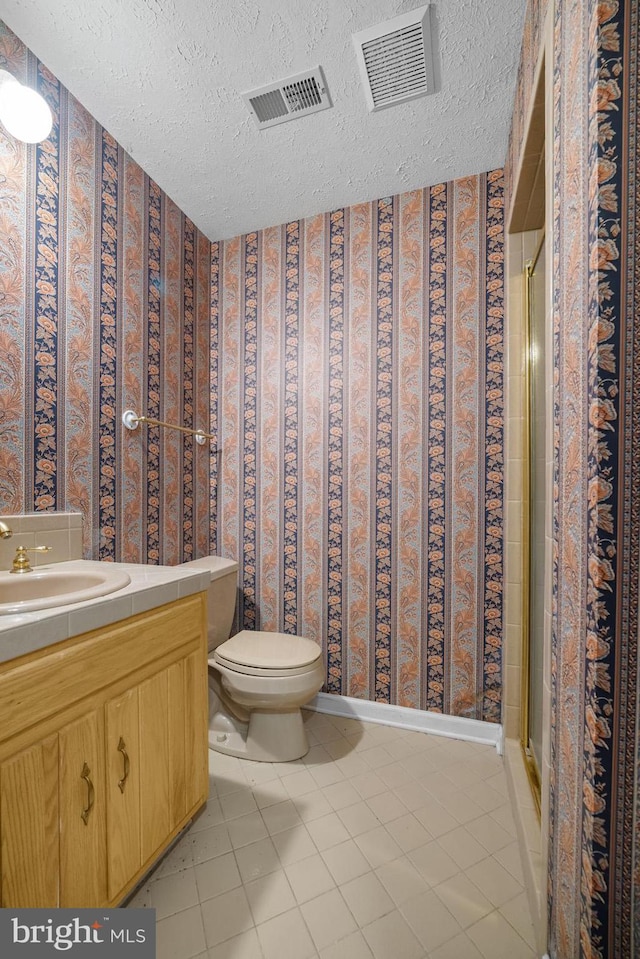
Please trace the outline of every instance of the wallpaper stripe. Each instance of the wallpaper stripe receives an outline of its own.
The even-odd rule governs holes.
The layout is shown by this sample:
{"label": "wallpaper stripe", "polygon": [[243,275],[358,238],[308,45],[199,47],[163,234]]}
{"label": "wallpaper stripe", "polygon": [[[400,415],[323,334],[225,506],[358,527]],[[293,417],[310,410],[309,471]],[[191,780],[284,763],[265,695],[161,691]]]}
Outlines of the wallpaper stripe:
{"label": "wallpaper stripe", "polygon": [[[144,261],[141,266],[143,275],[143,311],[146,321],[142,329],[143,338],[142,343],[142,367],[144,378],[144,383],[142,394],[144,399],[142,408],[144,416],[148,414],[149,368],[149,353],[151,292],[149,274],[149,256],[151,236],[150,221],[150,209],[151,205],[150,188],[150,178],[144,173],[143,178],[143,194],[144,198],[143,219],[143,239]],[[149,491],[149,481],[150,463],[148,453],[148,441],[149,435],[147,429],[142,439],[141,447],[143,468],[143,488]],[[149,519],[148,514],[149,504],[146,498],[142,505],[143,512],[141,518],[143,538],[142,547],[144,554],[148,555],[149,545]]]}
{"label": "wallpaper stripe", "polygon": [[[0,219],[3,241],[0,245],[0,289],[3,321],[0,327],[0,352],[4,358],[3,369],[0,375],[0,499],[12,513],[22,511],[26,500],[28,452],[23,441],[23,419],[28,417],[32,398],[26,368],[29,351],[28,330],[30,326],[31,306],[29,297],[25,295],[25,273],[30,263],[32,248],[27,239],[29,213],[19,199],[30,179],[30,162],[23,148],[13,139],[0,137],[0,166],[6,173]],[[25,76],[27,51],[11,33],[3,34],[0,29],[0,53],[9,69],[19,80]]]}
{"label": "wallpaper stripe", "polygon": [[115,547],[113,557],[116,560],[120,558],[122,550],[119,515],[122,511],[122,429],[118,414],[122,408],[122,371],[124,352],[123,305],[123,215],[124,151],[116,143],[116,186],[117,190],[116,209],[115,286],[115,323],[113,331],[116,364],[114,382],[115,401],[111,411],[111,435],[114,463],[113,483],[115,494],[115,507],[112,522]]}
{"label": "wallpaper stripe", "polygon": [[283,598],[283,632],[296,634],[298,630],[299,607],[298,586],[299,533],[298,517],[299,393],[299,312],[301,279],[300,266],[300,221],[285,224],[286,246],[285,321],[284,376],[285,397],[284,422],[284,460],[283,519],[284,541]]}
{"label": "wallpaper stripe", "polygon": [[[476,620],[475,636],[483,635],[485,627],[485,584],[487,573],[486,530],[486,487],[487,481],[486,450],[487,422],[487,371],[486,367],[487,349],[487,299],[486,295],[487,275],[487,176],[483,173],[478,179],[478,276],[476,292],[477,338],[477,367],[478,373],[477,396],[477,421],[476,425],[477,449],[477,525],[476,556],[474,564],[476,570],[474,607]],[[484,649],[475,645],[476,689],[484,690]],[[471,709],[475,719],[482,719],[484,696],[477,698]]]}
{"label": "wallpaper stripe", "polygon": [[626,555],[622,558],[622,567],[632,571],[627,587],[628,607],[625,629],[630,645],[627,701],[636,721],[627,720],[627,753],[631,758],[627,764],[625,781],[622,792],[625,802],[623,822],[631,824],[632,843],[624,843],[625,859],[620,873],[628,904],[627,925],[631,939],[631,952],[640,950],[640,842],[638,838],[638,824],[640,820],[640,689],[638,683],[640,675],[640,649],[638,643],[640,623],[640,330],[637,325],[640,314],[640,151],[640,12],[637,5],[627,3],[625,10],[626,23],[624,56],[627,66],[627,141],[623,143],[626,192],[623,199],[628,224],[625,266],[624,312],[628,323],[625,378],[628,385],[626,392],[625,469],[628,500],[628,507],[624,519]]}
{"label": "wallpaper stripe", "polygon": [[[191,223],[179,209],[176,294],[178,315],[176,324],[177,352],[173,355],[179,358],[176,364],[178,371],[177,396],[178,422],[185,426],[189,418],[192,429],[195,420],[192,393],[194,345],[193,336],[195,300],[195,279],[193,263],[195,257],[194,234]],[[176,483],[177,513],[177,537],[176,541],[178,562],[194,557],[193,544],[195,509],[194,473],[194,452],[195,440],[186,434],[176,433],[178,450]],[[165,498],[165,510],[171,512],[171,501]]]}
{"label": "wallpaper stripe", "polygon": [[115,440],[116,385],[117,373],[117,304],[118,180],[118,144],[109,134],[103,131],[101,149],[101,233],[100,284],[100,339],[99,346],[100,368],[98,393],[99,453],[99,521],[100,535],[98,556],[102,560],[115,560],[117,547],[116,522],[117,498]]}
{"label": "wallpaper stripe", "polygon": [[443,369],[444,403],[445,420],[442,427],[445,437],[445,470],[443,486],[444,508],[444,528],[443,533],[444,567],[443,593],[444,597],[444,628],[442,652],[443,666],[443,713],[448,714],[452,711],[451,690],[451,665],[453,653],[452,646],[455,634],[451,630],[452,612],[452,572],[454,568],[453,554],[454,530],[453,491],[448,478],[454,476],[454,432],[452,427],[454,407],[457,399],[454,389],[455,351],[454,327],[455,307],[454,292],[456,288],[454,267],[455,247],[455,183],[450,183],[447,189],[447,207],[445,211],[446,248],[448,257],[445,267],[445,315],[444,319],[445,355],[448,365]]}
{"label": "wallpaper stripe", "polygon": [[[67,445],[67,413],[68,405],[66,391],[67,369],[66,370],[67,338],[66,334],[68,326],[66,314],[68,301],[67,288],[69,231],[67,221],[67,214],[70,203],[67,195],[70,181],[68,162],[69,158],[69,119],[68,98],[61,95],[61,88],[56,78],[41,66],[40,71],[57,91],[59,136],[58,141],[58,233],[59,240],[58,259],[57,319],[56,398],[57,406],[61,413],[57,431],[57,443],[56,472],[63,478],[66,473]],[[59,509],[66,509],[66,486],[63,480],[56,482],[56,494]]]}
{"label": "wallpaper stripe", "polygon": [[345,316],[345,339],[344,354],[349,360],[345,437],[348,437],[347,454],[348,469],[345,482],[348,511],[345,533],[347,544],[348,562],[346,623],[345,632],[348,637],[346,690],[347,695],[370,699],[370,650],[375,648],[370,638],[371,626],[370,617],[373,563],[370,553],[370,520],[372,508],[371,469],[371,441],[374,425],[371,409],[371,390],[369,372],[372,366],[372,317],[375,306],[372,291],[374,280],[374,215],[373,204],[362,204],[345,211],[345,226],[349,232],[349,242],[345,255],[349,275],[345,277],[345,309],[348,301],[348,311]]}
{"label": "wallpaper stripe", "polygon": [[[430,356],[431,331],[429,325],[431,313],[430,292],[430,261],[429,238],[431,234],[431,202],[430,191],[426,189],[422,191],[422,244],[420,254],[422,269],[422,281],[420,293],[421,305],[421,353],[420,357],[422,385],[420,399],[420,429],[419,438],[422,451],[420,477],[421,510],[420,515],[429,529],[430,505],[429,492],[430,470],[429,424]],[[420,708],[426,709],[430,693],[430,643],[427,624],[430,613],[429,605],[429,574],[431,558],[431,535],[427,534],[421,543],[420,607],[419,630],[420,670],[418,679]]]}
{"label": "wallpaper stripe", "polygon": [[344,258],[345,236],[345,210],[337,210],[330,213],[329,236],[328,360],[329,365],[328,408],[327,492],[328,496],[327,527],[328,558],[327,569],[327,691],[341,694],[344,688],[343,673],[344,666],[343,645],[344,546],[343,541],[344,515],[344,383],[345,265]]}
{"label": "wallpaper stripe", "polygon": [[[68,98],[69,110],[69,171],[71,178],[68,194],[70,207],[67,221],[68,239],[68,255],[66,362],[66,472],[63,478],[67,506],[72,503],[86,518],[90,516],[94,494],[91,444],[87,441],[92,431],[94,374],[91,349],[95,310],[94,293],[98,266],[92,255],[96,229],[94,187],[94,173],[96,166],[95,140],[92,134],[92,120],[85,110],[72,98]],[[92,549],[92,525],[86,521],[83,527],[83,550],[89,556]]]}
{"label": "wallpaper stripe", "polygon": [[451,584],[451,617],[450,628],[452,633],[450,669],[451,705],[454,712],[475,716],[475,704],[471,696],[475,688],[477,631],[477,574],[476,545],[479,539],[478,518],[478,417],[484,416],[479,394],[480,383],[477,300],[479,289],[479,210],[478,199],[479,183],[476,178],[467,178],[454,183],[454,234],[453,273],[454,291],[452,377],[453,402],[450,415],[452,459],[451,464],[451,565],[448,578]]}
{"label": "wallpaper stripe", "polygon": [[446,216],[448,197],[446,184],[430,188],[428,192],[430,204],[429,233],[429,326],[428,345],[429,365],[427,373],[428,384],[427,439],[426,445],[428,486],[427,517],[427,549],[426,636],[428,669],[427,708],[437,712],[444,712],[445,676],[445,661],[444,646],[447,633],[445,622],[445,554],[446,505],[445,482],[448,461],[447,434],[446,378],[447,360],[446,340],[447,318],[447,281],[446,268],[448,254]]}
{"label": "wallpaper stripe", "polygon": [[[182,299],[181,338],[184,345],[183,360],[182,395],[182,425],[188,428],[208,428],[199,424],[194,427],[194,333],[195,311],[195,228],[188,218],[183,217],[182,227],[184,232],[184,238],[182,264]],[[194,558],[194,533],[193,526],[194,504],[194,440],[182,433],[181,442],[182,473],[181,492],[181,531],[182,555],[186,562]]]}
{"label": "wallpaper stripe", "polygon": [[397,636],[395,677],[397,686],[394,697],[401,706],[423,701],[421,690],[422,658],[420,638],[421,628],[422,553],[420,535],[422,508],[422,428],[421,404],[423,400],[423,320],[424,258],[420,255],[424,242],[424,191],[413,191],[398,198],[397,243],[396,247],[397,275],[397,308],[394,318],[395,339],[393,349],[397,357],[398,375],[394,377],[395,433],[397,440],[394,446],[393,455],[397,494],[395,498],[393,522],[393,549],[397,573],[393,586],[396,621],[393,634]]}
{"label": "wallpaper stripe", "polygon": [[300,367],[300,422],[304,424],[300,445],[300,545],[301,549],[300,584],[301,607],[298,627],[302,635],[312,634],[322,637],[323,654],[327,655],[326,545],[324,515],[324,505],[327,500],[325,469],[327,458],[324,415],[326,407],[324,370],[326,361],[326,329],[325,318],[327,314],[325,253],[328,215],[320,215],[305,220],[302,225],[304,258],[304,283],[301,292],[301,309],[304,320],[304,341],[307,347],[302,353]]}
{"label": "wallpaper stripe", "polygon": [[[38,183],[37,174],[37,148],[32,148],[29,152],[26,164],[26,181],[23,187],[29,198],[25,205],[25,232],[21,246],[25,247],[25,273],[23,280],[25,291],[24,334],[24,386],[25,420],[29,428],[23,431],[24,440],[20,466],[20,474],[23,478],[23,489],[22,496],[23,504],[30,503],[35,499],[35,458],[34,454],[35,432],[35,353],[34,344],[36,332],[35,282],[37,250],[36,235],[36,216]],[[25,81],[33,87],[37,86],[38,78],[38,60],[29,52],[25,58]],[[33,281],[26,283],[27,276]],[[15,199],[19,202],[19,193]]]}
{"label": "wallpaper stripe", "polygon": [[[239,286],[241,278],[240,238],[224,242],[222,258],[222,290],[220,300],[221,329],[220,336],[220,431],[222,452],[219,489],[220,541],[222,555],[242,561],[242,529],[239,508],[239,458],[242,448],[240,413],[242,400],[240,388],[241,352],[241,323],[239,293]],[[235,626],[242,628],[240,619]],[[243,574],[241,570],[239,577],[241,583]]]}
{"label": "wallpaper stripe", "polygon": [[[127,361],[120,366],[122,389],[122,405],[124,409],[143,410],[144,360],[143,356],[145,283],[141,251],[144,245],[145,227],[145,179],[141,168],[125,154],[124,166],[123,255],[124,263],[122,320],[124,337],[123,353]],[[122,431],[122,507],[120,511],[121,557],[124,561],[134,562],[146,552],[143,542],[143,448],[139,436],[129,431]]]}
{"label": "wallpaper stripe", "polygon": [[392,345],[393,283],[394,205],[393,199],[377,201],[377,263],[376,286],[377,315],[376,336],[376,414],[375,533],[375,701],[391,702],[392,563],[392,517],[391,504],[395,493],[392,474],[392,368],[394,360]]}
{"label": "wallpaper stripe", "polygon": [[280,373],[284,331],[284,323],[281,319],[282,313],[283,256],[284,252],[283,234],[281,228],[272,228],[262,232],[261,288],[259,292],[261,304],[261,348],[259,357],[261,390],[260,397],[260,421],[261,477],[257,489],[260,517],[259,541],[261,556],[261,570],[271,572],[262,576],[259,584],[261,623],[278,624],[278,631],[282,628],[283,533],[280,523],[283,458],[282,439],[283,378]]}
{"label": "wallpaper stripe", "polygon": [[[94,321],[91,327],[91,341],[89,351],[91,358],[100,357],[101,339],[100,308],[101,296],[102,246],[102,169],[103,135],[103,128],[94,125],[92,130],[94,145],[94,153],[95,167],[92,180],[93,190],[93,219],[94,223],[92,261],[94,265],[93,286],[93,299]],[[93,532],[91,546],[92,551],[99,556],[101,546],[100,503],[100,455],[92,447],[91,454],[92,484],[91,525]],[[99,393],[100,380],[100,363],[93,365],[91,372],[92,390],[91,420],[90,436],[100,436]],[[27,283],[27,290],[31,284]]]}
{"label": "wallpaper stripe", "polygon": [[[161,192],[160,196],[159,297],[159,338],[157,348],[157,361],[159,373],[158,404],[161,419],[176,423],[179,414],[176,407],[177,401],[179,374],[171,360],[176,342],[174,323],[179,320],[175,313],[176,301],[175,271],[181,268],[176,256],[175,206],[168,197]],[[172,499],[177,493],[176,476],[179,434],[173,431],[157,427],[159,476],[159,563],[175,564],[175,546],[178,530],[178,512],[175,508],[168,513],[166,507],[167,499]]]}
{"label": "wallpaper stripe", "polygon": [[[161,370],[163,418],[168,422],[181,424],[183,415],[183,385],[184,363],[179,361],[181,346],[184,357],[188,353],[182,338],[184,319],[184,261],[185,245],[183,215],[172,201],[164,200],[163,256],[161,279],[165,295],[162,313]],[[185,462],[182,433],[171,430],[161,430],[161,440],[164,446],[161,464],[164,472],[162,484],[162,562],[171,566],[180,561],[183,529],[180,506],[183,495]],[[171,503],[177,503],[178,509],[171,509]],[[193,440],[188,439],[192,449]]]}
{"label": "wallpaper stripe", "polygon": [[570,955],[580,949],[582,911],[580,881],[581,858],[580,813],[582,807],[584,710],[583,699],[585,665],[578,639],[586,634],[586,565],[583,545],[586,541],[586,524],[584,512],[586,447],[582,420],[587,392],[584,317],[588,315],[587,270],[579,268],[588,263],[588,224],[584,204],[566,202],[567,188],[573,193],[575,186],[565,183],[565,171],[572,155],[585,155],[587,122],[583,107],[583,91],[588,89],[583,48],[583,11],[563,5],[558,7],[556,28],[562,47],[556,79],[558,101],[556,122],[564,129],[556,188],[560,218],[555,225],[559,237],[558,276],[573,276],[571,285],[560,284],[557,322],[560,329],[558,383],[571,383],[571,390],[559,391],[559,499],[560,503],[558,557],[558,648],[560,652],[552,695],[558,709],[556,736],[552,754],[553,775],[561,795],[561,809],[571,804],[575,812],[558,816],[554,824],[553,837],[556,847],[552,855],[556,889],[554,898],[560,913],[552,919],[553,938],[557,935],[561,952]]}
{"label": "wallpaper stripe", "polygon": [[[147,353],[146,361],[147,381],[145,415],[154,419],[160,419],[160,347],[161,333],[160,310],[161,230],[161,193],[154,181],[148,180],[148,218],[147,225],[148,247],[147,274],[147,314],[148,318],[146,339]],[[162,561],[160,550],[160,501],[161,491],[160,468],[160,432],[158,427],[150,425],[146,427],[146,483],[148,491],[146,518],[146,551],[151,563],[158,564]]]}
{"label": "wallpaper stripe", "polygon": [[[612,903],[615,877],[607,857],[619,809],[616,802],[616,780],[620,775],[624,782],[626,702],[620,676],[616,676],[624,650],[615,648],[614,633],[619,612],[619,589],[612,589],[611,583],[620,582],[618,543],[620,510],[624,508],[624,474],[619,475],[618,503],[606,503],[611,494],[603,487],[614,474],[609,464],[618,462],[620,398],[618,378],[622,328],[619,283],[608,281],[608,262],[619,259],[621,169],[620,164],[620,121],[599,103],[592,123],[586,116],[584,143],[589,169],[601,169],[600,180],[607,178],[608,200],[602,209],[597,192],[591,182],[587,219],[589,249],[601,249],[599,260],[589,259],[586,294],[591,330],[588,346],[589,417],[586,472],[593,506],[588,520],[587,555],[586,631],[599,647],[593,654],[587,647],[584,681],[584,799],[581,828],[581,941],[588,935],[595,947],[628,953],[630,943],[628,922],[621,921],[625,907],[628,915],[628,899],[621,889]],[[612,78],[620,95],[619,50],[603,52],[597,27],[590,32],[589,45],[584,57],[588,89],[604,88],[604,99],[616,97],[611,85]],[[611,754],[611,716],[618,727],[619,745]],[[600,11],[593,2],[588,3],[589,24],[597,25]],[[610,923],[616,914],[620,923],[617,932]],[[617,24],[623,29],[622,9]],[[605,48],[613,46],[607,37]]]}
{"label": "wallpaper stripe", "polygon": [[49,103],[56,119],[49,138],[35,147],[36,206],[35,211],[35,267],[34,290],[33,383],[33,498],[38,509],[56,509],[58,498],[57,472],[60,449],[56,423],[58,412],[64,410],[63,397],[58,395],[59,340],[62,346],[62,338],[59,324],[60,242],[59,232],[60,166],[59,84],[38,65],[37,87]]}
{"label": "wallpaper stripe", "polygon": [[503,631],[502,610],[502,597],[504,577],[503,509],[504,467],[504,332],[503,328],[504,306],[504,178],[501,170],[487,174],[486,253],[486,355],[485,478],[484,594],[483,598],[485,643],[483,656],[484,696],[482,711],[478,717],[486,721],[500,722],[501,713],[501,647]]}
{"label": "wallpaper stripe", "polygon": [[397,563],[399,539],[398,535],[397,512],[398,505],[402,500],[402,482],[399,472],[398,454],[400,433],[398,424],[401,406],[404,396],[401,391],[404,384],[399,373],[401,362],[399,349],[400,331],[400,315],[399,311],[400,291],[401,256],[400,210],[402,206],[402,197],[393,197],[392,214],[391,275],[392,292],[390,324],[391,352],[389,358],[391,371],[390,384],[390,428],[389,459],[391,474],[390,501],[388,515],[390,526],[390,559],[389,606],[390,610],[389,657],[390,674],[388,692],[390,702],[398,702],[399,679],[398,674],[399,660],[397,591],[398,587],[398,568]]}
{"label": "wallpaper stripe", "polygon": [[257,565],[257,532],[259,520],[256,495],[258,465],[257,460],[257,414],[258,392],[257,359],[259,346],[258,333],[257,287],[259,246],[257,233],[250,233],[244,239],[244,286],[243,290],[244,326],[243,424],[244,449],[243,454],[243,497],[242,508],[244,537],[243,552],[242,609],[243,621],[247,629],[259,629],[257,593],[258,570]]}
{"label": "wallpaper stripe", "polygon": [[[195,327],[193,337],[192,360],[190,366],[191,372],[193,404],[197,427],[206,431],[210,416],[210,397],[206,387],[209,377],[210,340],[211,336],[210,294],[210,243],[202,233],[194,230],[195,262],[193,266],[195,277],[194,319]],[[210,554],[210,475],[211,465],[216,449],[216,440],[207,441],[203,446],[197,445],[192,438],[189,442],[195,462],[193,503],[191,523],[193,530],[193,555],[198,557]],[[191,228],[193,224],[185,218]]]}
{"label": "wallpaper stripe", "polygon": [[210,411],[209,430],[216,439],[212,443],[210,456],[209,507],[209,543],[211,555],[216,555],[218,551],[218,479],[219,473],[218,469],[219,457],[218,448],[220,444],[219,433],[219,372],[218,368],[219,360],[220,287],[220,243],[212,243],[211,248],[210,327],[209,374]]}

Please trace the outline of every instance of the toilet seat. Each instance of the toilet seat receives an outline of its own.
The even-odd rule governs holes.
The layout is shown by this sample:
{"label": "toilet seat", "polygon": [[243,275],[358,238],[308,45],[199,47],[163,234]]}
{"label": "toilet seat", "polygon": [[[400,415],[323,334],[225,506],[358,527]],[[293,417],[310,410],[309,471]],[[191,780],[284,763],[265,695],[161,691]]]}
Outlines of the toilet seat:
{"label": "toilet seat", "polygon": [[248,675],[281,676],[293,676],[302,675],[314,669],[321,656],[321,649],[315,642],[299,636],[275,632],[243,630],[216,648],[213,655],[212,665],[219,664],[230,670]]}

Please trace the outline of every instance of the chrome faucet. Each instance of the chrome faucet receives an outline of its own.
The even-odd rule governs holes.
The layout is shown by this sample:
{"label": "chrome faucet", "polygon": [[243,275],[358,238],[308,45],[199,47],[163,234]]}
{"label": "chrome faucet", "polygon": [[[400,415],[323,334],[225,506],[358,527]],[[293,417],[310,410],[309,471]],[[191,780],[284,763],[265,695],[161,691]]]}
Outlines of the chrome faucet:
{"label": "chrome faucet", "polygon": [[21,546],[17,548],[10,573],[27,573],[33,571],[27,555],[28,552],[49,552],[53,548],[49,546],[43,546],[29,547]]}
{"label": "chrome faucet", "polygon": [[13,534],[11,529],[9,528],[7,524],[0,520],[0,539],[6,539],[10,538]]}

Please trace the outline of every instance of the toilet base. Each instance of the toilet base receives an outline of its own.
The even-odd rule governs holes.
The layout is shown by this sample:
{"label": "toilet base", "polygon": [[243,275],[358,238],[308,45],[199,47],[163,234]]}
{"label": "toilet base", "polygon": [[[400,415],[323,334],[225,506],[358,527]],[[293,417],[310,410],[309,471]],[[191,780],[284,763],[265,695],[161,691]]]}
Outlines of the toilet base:
{"label": "toilet base", "polygon": [[295,708],[278,712],[258,710],[251,710],[249,724],[241,723],[222,713],[215,714],[209,727],[209,747],[214,751],[241,758],[264,762],[283,762],[292,761],[302,757],[308,752],[309,746],[300,709]]}
{"label": "toilet base", "polygon": [[248,713],[248,721],[244,722],[224,709],[225,696],[220,694],[219,684],[210,675],[209,688],[210,703],[208,740],[210,750],[240,758],[263,762],[285,762],[299,759],[309,751],[309,745],[300,708],[296,707],[274,711],[255,708]]}

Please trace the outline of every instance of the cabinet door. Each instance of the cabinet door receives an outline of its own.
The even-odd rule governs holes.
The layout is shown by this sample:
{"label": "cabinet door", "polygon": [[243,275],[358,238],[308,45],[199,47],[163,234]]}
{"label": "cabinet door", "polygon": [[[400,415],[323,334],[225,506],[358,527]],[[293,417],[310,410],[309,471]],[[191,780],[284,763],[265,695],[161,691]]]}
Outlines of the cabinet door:
{"label": "cabinet door", "polygon": [[142,865],[140,831],[140,774],[138,690],[136,686],[106,704],[106,758],[108,885],[109,900],[113,900]]}
{"label": "cabinet door", "polygon": [[104,903],[107,898],[105,782],[104,765],[104,710],[101,708],[64,727],[59,734],[60,856],[60,906],[65,907],[89,907]]}
{"label": "cabinet door", "polygon": [[187,800],[188,760],[185,737],[185,725],[187,714],[185,691],[185,662],[182,660],[172,665],[168,670],[168,708],[167,715],[169,740],[170,816],[170,826],[172,830],[186,815],[189,807]]}
{"label": "cabinet door", "polygon": [[141,784],[140,791],[142,858],[145,863],[166,840],[171,830],[170,801],[169,727],[168,710],[168,672],[166,668],[139,685],[140,733],[140,752]]}
{"label": "cabinet door", "polygon": [[142,850],[142,861],[146,862],[166,841],[170,833],[179,825],[194,806],[206,799],[208,787],[207,694],[205,665],[201,653],[192,653],[139,685],[140,771],[140,795]]}
{"label": "cabinet door", "polygon": [[185,752],[187,766],[186,787],[187,812],[198,803],[205,802],[208,795],[208,687],[206,654],[199,651],[188,655],[184,661],[185,677],[185,708],[184,712]]}
{"label": "cabinet door", "polygon": [[206,798],[208,790],[208,696],[202,658],[199,653],[192,653],[179,662],[172,665],[168,671],[168,709],[167,713],[169,744],[170,808],[170,826],[173,830],[197,804]]}
{"label": "cabinet door", "polygon": [[57,907],[59,892],[58,801],[58,736],[54,735],[3,762],[0,768],[0,848],[2,879],[0,905],[5,908],[32,907]]}

